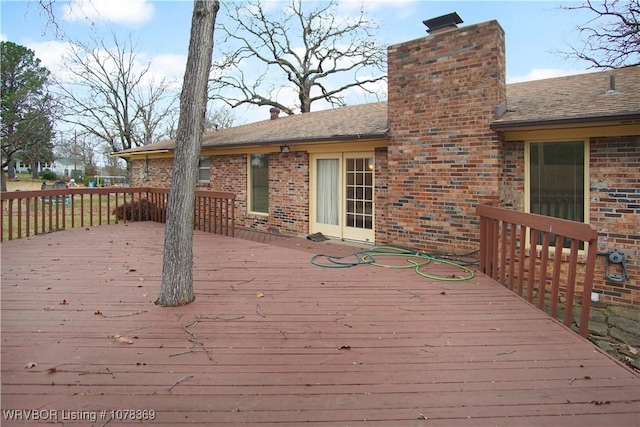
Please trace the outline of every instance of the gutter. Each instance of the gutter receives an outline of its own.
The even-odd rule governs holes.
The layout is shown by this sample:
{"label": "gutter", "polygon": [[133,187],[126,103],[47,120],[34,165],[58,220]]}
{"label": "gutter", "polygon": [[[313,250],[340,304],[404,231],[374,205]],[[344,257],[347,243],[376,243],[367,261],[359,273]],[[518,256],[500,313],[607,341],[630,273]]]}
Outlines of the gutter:
{"label": "gutter", "polygon": [[142,154],[146,155],[150,154],[167,153],[173,150],[171,149],[159,149],[155,150],[150,150],[146,151],[146,150],[142,151],[126,152],[121,153],[117,152],[113,152],[108,155],[111,157],[130,157],[133,155]]}
{"label": "gutter", "polygon": [[582,117],[562,119],[537,119],[529,120],[507,121],[503,122],[495,121],[490,124],[491,130],[500,131],[516,130],[534,128],[542,128],[556,126],[583,125],[588,124],[593,124],[605,122],[620,122],[620,124],[631,124],[636,123],[640,124],[640,112],[620,114],[615,115]]}
{"label": "gutter", "polygon": [[228,148],[251,147],[251,146],[258,147],[270,146],[272,145],[276,146],[284,144],[291,145],[298,145],[321,142],[344,141],[355,141],[365,139],[388,139],[388,130],[383,133],[369,134],[343,135],[336,135],[324,137],[312,137],[306,138],[274,140],[255,142],[245,142],[221,144],[203,144],[201,148]]}
{"label": "gutter", "polygon": [[[314,143],[339,142],[378,139],[388,139],[388,129],[382,133],[347,135],[338,135],[323,137],[312,137],[306,138],[274,140],[254,142],[223,143],[219,144],[213,143],[201,145],[201,149],[222,149],[248,147],[262,147],[286,145],[300,145]],[[175,143],[172,148],[153,150],[141,150],[119,153],[111,153],[111,156],[122,157],[130,157],[134,155],[144,155],[171,152],[175,150]]]}

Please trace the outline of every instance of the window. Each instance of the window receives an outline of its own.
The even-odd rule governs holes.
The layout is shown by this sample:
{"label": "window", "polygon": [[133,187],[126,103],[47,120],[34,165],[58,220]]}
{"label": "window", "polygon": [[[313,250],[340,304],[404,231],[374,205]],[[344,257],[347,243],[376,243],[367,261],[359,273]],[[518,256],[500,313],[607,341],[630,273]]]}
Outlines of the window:
{"label": "window", "polygon": [[198,182],[203,183],[210,183],[210,170],[211,158],[208,156],[202,156],[199,158],[198,171]]}
{"label": "window", "polygon": [[529,144],[528,180],[529,196],[528,204],[529,212],[579,222],[585,222],[586,214],[585,195],[587,178],[585,164],[585,151],[586,147],[584,141],[574,141],[570,142],[538,142]]}
{"label": "window", "polygon": [[269,185],[268,162],[269,159],[267,154],[252,154],[249,158],[249,211],[256,213],[268,214]]}

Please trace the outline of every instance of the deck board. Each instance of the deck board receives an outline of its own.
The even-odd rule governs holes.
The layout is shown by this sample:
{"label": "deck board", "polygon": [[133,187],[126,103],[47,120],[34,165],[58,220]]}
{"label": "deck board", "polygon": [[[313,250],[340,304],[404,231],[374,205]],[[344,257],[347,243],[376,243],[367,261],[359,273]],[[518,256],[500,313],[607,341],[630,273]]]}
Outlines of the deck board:
{"label": "deck board", "polygon": [[[403,426],[597,426],[602,425],[637,426],[640,419],[640,376],[483,274],[464,282],[435,281],[417,276],[413,270],[361,266],[345,269],[322,268],[309,263],[313,253],[348,255],[358,247],[281,238],[266,243],[194,232],[194,284],[197,300],[185,307],[163,308],[154,305],[161,277],[163,226],[154,222],[74,229],[2,243],[2,343],[2,410],[51,409],[61,418],[64,410],[99,414],[95,426],[109,421],[109,413],[100,421],[100,412],[115,409],[155,410],[153,425],[198,424],[202,425],[347,426],[356,425]],[[444,276],[457,274],[451,267],[433,262],[427,271]],[[11,421],[3,411],[2,425],[25,425],[25,421]]]}

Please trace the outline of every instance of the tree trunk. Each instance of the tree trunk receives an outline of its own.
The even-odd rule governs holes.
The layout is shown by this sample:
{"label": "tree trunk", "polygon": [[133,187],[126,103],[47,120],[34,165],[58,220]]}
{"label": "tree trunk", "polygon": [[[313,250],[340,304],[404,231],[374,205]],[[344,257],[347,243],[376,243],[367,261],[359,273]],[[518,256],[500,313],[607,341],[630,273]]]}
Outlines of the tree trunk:
{"label": "tree trunk", "polygon": [[39,162],[35,161],[31,161],[30,164],[31,171],[31,175],[33,179],[38,179],[39,177]]}
{"label": "tree trunk", "polygon": [[188,304],[196,298],[193,289],[193,255],[192,251],[193,237],[195,191],[198,171],[197,167],[205,120],[208,80],[212,59],[214,25],[219,6],[218,0],[195,0],[191,28],[191,36],[182,92],[180,99],[180,110],[171,186],[167,207],[167,217],[165,230],[163,270],[160,295],[156,302],[159,306],[178,306]]}
{"label": "tree trunk", "polygon": [[7,171],[9,180],[15,180],[16,176],[16,170],[15,168],[16,162],[13,158],[12,160],[10,160],[7,167]]}

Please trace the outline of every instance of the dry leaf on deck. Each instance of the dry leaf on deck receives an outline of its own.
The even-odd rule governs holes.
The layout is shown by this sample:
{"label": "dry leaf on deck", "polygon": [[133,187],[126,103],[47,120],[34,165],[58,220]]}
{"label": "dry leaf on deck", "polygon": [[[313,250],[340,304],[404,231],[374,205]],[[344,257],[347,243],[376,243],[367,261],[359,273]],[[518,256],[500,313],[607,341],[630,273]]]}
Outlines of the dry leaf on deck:
{"label": "dry leaf on deck", "polygon": [[118,335],[116,335],[112,338],[115,338],[117,342],[129,344],[133,344],[134,342],[134,340],[130,337]]}

